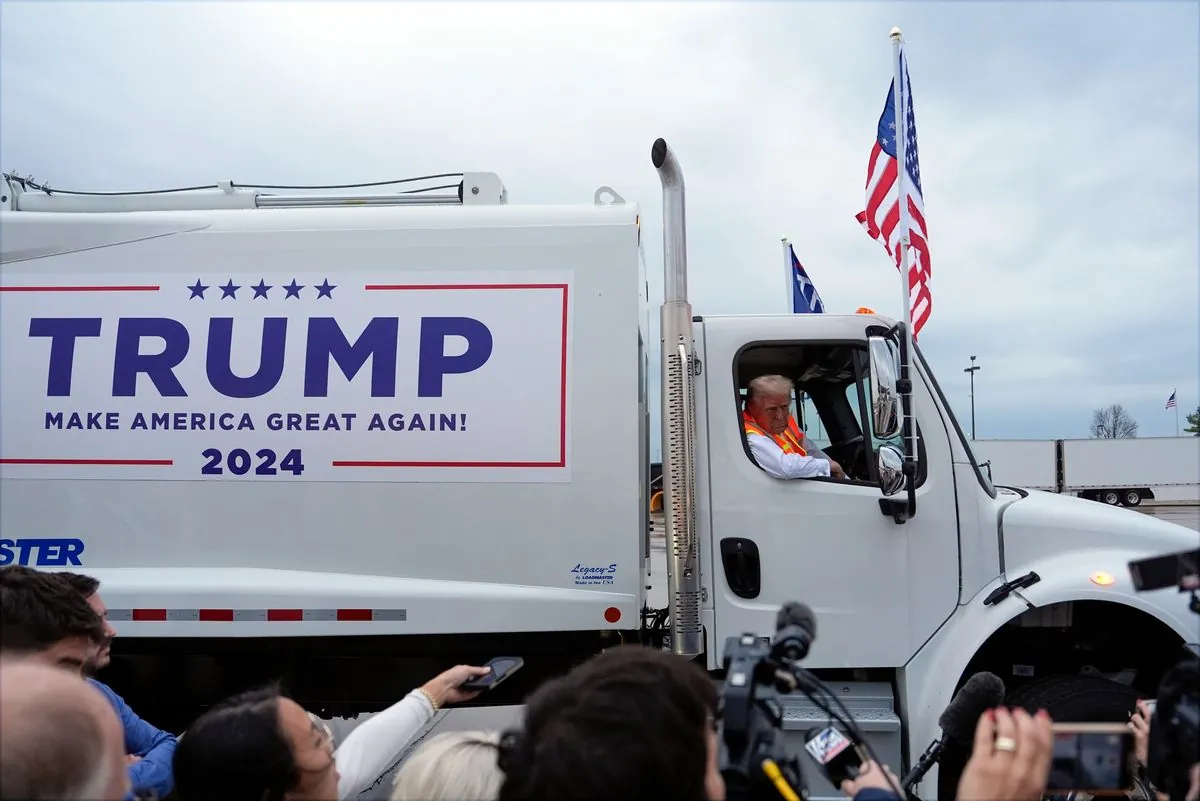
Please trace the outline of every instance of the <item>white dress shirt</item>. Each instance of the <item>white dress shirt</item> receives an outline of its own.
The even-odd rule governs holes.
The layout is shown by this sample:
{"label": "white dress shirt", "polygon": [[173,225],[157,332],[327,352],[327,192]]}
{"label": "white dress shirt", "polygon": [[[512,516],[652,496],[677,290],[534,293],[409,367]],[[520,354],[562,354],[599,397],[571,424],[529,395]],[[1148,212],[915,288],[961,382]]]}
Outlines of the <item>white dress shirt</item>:
{"label": "white dress shirt", "polygon": [[757,463],[767,474],[780,479],[791,479],[821,477],[830,477],[830,463],[826,459],[784,452],[772,438],[754,433],[747,433],[747,440],[754,458]]}

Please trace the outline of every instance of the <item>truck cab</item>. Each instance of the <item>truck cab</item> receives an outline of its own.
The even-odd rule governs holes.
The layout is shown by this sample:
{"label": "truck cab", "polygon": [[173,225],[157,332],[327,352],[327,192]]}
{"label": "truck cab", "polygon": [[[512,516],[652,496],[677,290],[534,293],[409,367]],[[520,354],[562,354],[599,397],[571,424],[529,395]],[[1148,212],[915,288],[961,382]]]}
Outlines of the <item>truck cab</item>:
{"label": "truck cab", "polygon": [[[709,669],[719,668],[723,636],[770,632],[775,611],[789,599],[809,601],[822,624],[804,665],[836,681],[884,761],[909,766],[926,743],[938,737],[937,717],[969,676],[987,670],[1005,681],[1009,704],[1044,709],[1061,721],[1124,721],[1136,698],[1154,694],[1159,679],[1200,636],[1184,595],[1173,590],[1133,593],[1127,565],[1130,560],[1194,547],[1195,532],[1128,510],[1100,508],[1080,500],[992,486],[905,325],[873,315],[693,316],[686,291],[686,227],[682,172],[663,139],[651,151],[664,191],[665,302],[662,310],[664,426],[664,493],[672,598],[671,646],[678,654],[706,654]],[[847,478],[775,479],[754,464],[739,415],[746,386],[755,376],[783,374],[797,387],[793,405],[808,428],[825,431],[828,455],[843,466]],[[788,697],[783,727],[803,732],[819,727],[821,716],[808,702]],[[953,797],[953,784],[940,783],[935,768],[920,786],[922,797]]]}
{"label": "truck cab", "polygon": [[[1182,594],[1133,593],[1126,562],[1143,555],[1183,550],[1195,545],[1195,533],[1136,512],[1106,508],[1073,498],[995,487],[981,468],[920,351],[913,347],[911,413],[916,446],[910,475],[900,469],[907,446],[895,402],[901,345],[893,322],[878,315],[697,316],[694,320],[695,386],[696,539],[699,545],[700,625],[708,668],[719,671],[724,637],[736,632],[769,633],[780,605],[801,598],[815,610],[820,632],[803,664],[836,683],[881,757],[894,765],[911,765],[926,743],[939,736],[935,720],[969,676],[988,670],[1004,679],[1011,704],[1046,709],[1061,720],[1122,721],[1137,697],[1154,696],[1159,678],[1184,653],[1179,645],[1200,639]],[[755,377],[773,373],[793,379],[797,417],[824,452],[841,464],[847,477],[780,480],[755,465],[740,420],[745,387]],[[794,731],[793,748],[825,718],[804,699],[784,698],[785,729]],[[938,786],[936,770],[922,784],[922,797],[953,796],[953,786]],[[815,778],[817,795],[837,795]]]}

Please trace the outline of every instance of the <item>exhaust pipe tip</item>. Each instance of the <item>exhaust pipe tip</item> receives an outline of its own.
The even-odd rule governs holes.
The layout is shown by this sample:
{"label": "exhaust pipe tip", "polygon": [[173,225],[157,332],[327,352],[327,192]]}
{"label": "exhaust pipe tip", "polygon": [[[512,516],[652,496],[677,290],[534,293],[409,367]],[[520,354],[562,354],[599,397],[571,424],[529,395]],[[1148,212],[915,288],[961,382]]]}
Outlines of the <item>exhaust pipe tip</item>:
{"label": "exhaust pipe tip", "polygon": [[670,150],[664,138],[658,138],[653,144],[651,153],[652,163],[656,170],[661,168],[666,161]]}

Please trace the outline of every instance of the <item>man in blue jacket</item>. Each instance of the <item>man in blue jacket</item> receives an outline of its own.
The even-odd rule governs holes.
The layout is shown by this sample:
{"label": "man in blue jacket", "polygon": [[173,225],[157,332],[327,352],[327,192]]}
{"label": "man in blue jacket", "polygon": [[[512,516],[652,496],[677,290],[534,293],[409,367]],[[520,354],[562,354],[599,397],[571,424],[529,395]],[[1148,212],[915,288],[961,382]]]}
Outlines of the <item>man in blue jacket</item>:
{"label": "man in blue jacket", "polygon": [[[142,719],[109,687],[93,678],[86,679],[107,697],[124,728],[126,753],[129,761],[129,771],[133,792],[154,790],[160,799],[166,797],[173,788],[172,762],[177,743],[176,737],[151,725]],[[90,576],[62,571],[55,574],[65,580],[77,593],[83,597],[104,623],[106,640],[96,651],[88,667],[92,670],[99,670],[111,663],[111,644],[115,631],[107,619],[107,609],[98,592],[100,584],[98,580]]]}

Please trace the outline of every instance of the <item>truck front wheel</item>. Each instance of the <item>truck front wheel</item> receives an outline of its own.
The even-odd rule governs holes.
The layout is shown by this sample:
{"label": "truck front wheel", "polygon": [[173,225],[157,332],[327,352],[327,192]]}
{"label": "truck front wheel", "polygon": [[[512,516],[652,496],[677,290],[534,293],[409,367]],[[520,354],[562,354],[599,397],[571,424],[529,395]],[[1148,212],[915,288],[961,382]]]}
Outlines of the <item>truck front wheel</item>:
{"label": "truck front wheel", "polygon": [[1032,713],[1044,708],[1055,722],[1126,722],[1136,706],[1136,701],[1143,696],[1133,688],[1100,677],[1063,675],[1048,677],[1025,685],[1012,692],[1007,699],[1008,707],[1021,707]]}

